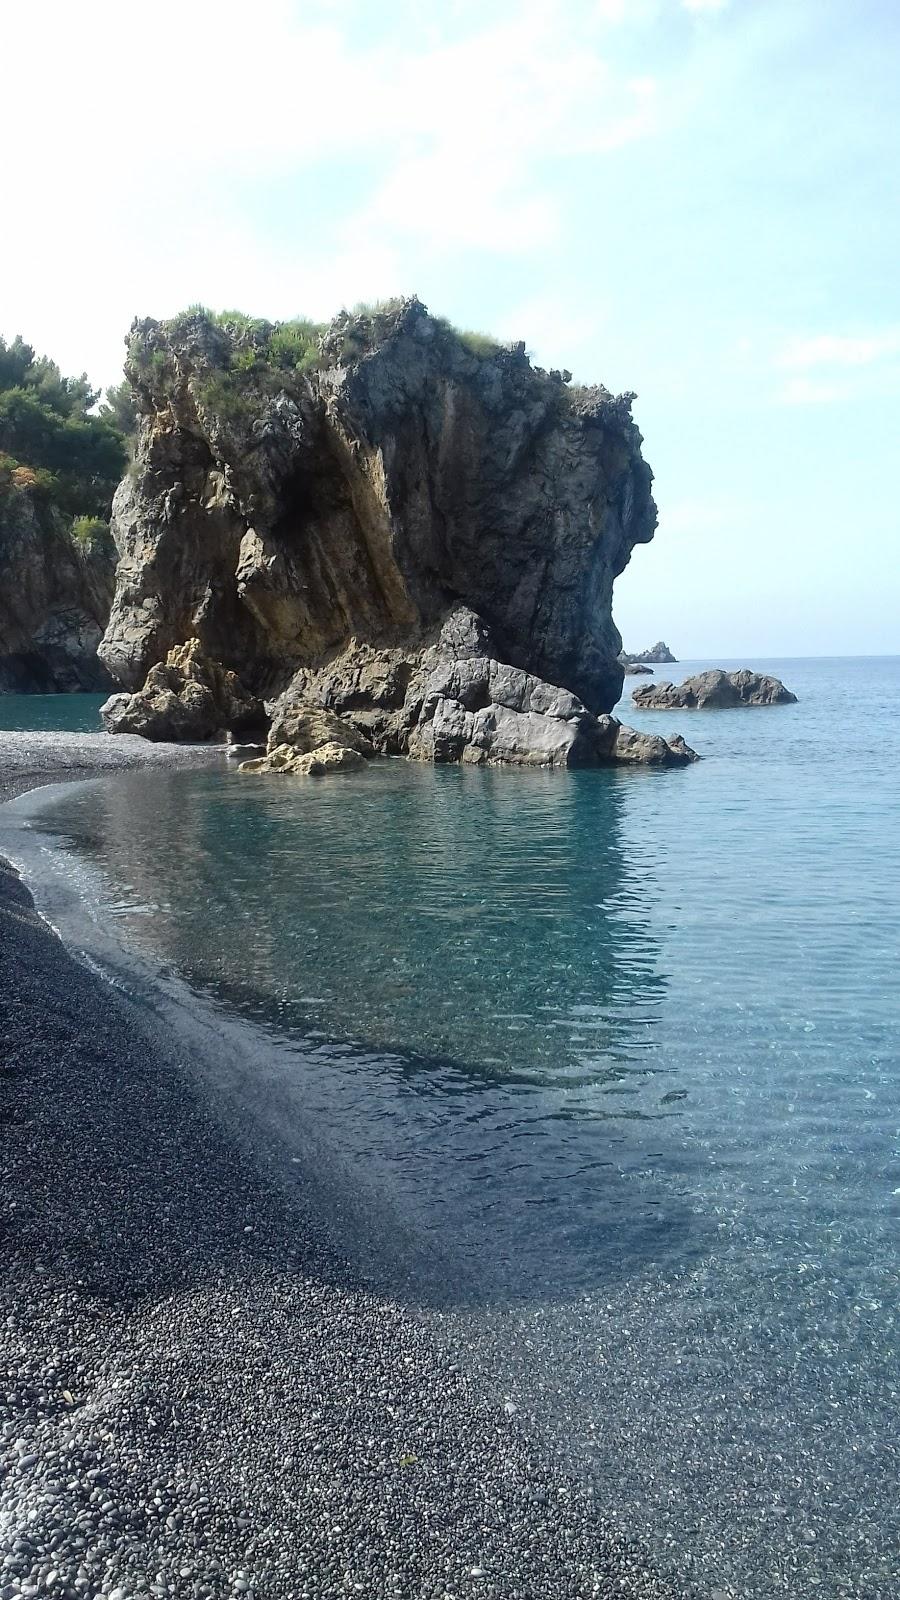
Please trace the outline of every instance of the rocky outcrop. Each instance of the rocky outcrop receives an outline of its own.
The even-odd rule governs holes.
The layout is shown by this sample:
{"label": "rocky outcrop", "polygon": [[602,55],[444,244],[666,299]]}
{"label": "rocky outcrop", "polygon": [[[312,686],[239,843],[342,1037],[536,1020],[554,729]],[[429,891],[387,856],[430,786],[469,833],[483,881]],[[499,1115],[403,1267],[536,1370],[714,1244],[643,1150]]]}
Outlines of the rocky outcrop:
{"label": "rocky outcrop", "polygon": [[305,754],[326,738],[365,753],[405,754],[415,759],[444,763],[572,767],[639,758],[638,747],[649,761],[683,762],[695,757],[674,740],[653,739],[622,754],[626,746],[616,743],[621,724],[607,715],[594,715],[576,695],[496,658],[487,624],[464,607],[450,613],[439,633],[418,651],[380,650],[355,643],[321,669],[301,669],[283,696],[271,706],[270,752],[286,744]]}
{"label": "rocky outcrop", "polygon": [[436,640],[413,655],[354,646],[320,673],[303,669],[281,697],[266,707],[244,689],[236,675],[207,658],[196,640],[170,651],[165,663],[152,668],[141,691],[111,696],[100,712],[107,731],[137,733],[152,740],[206,740],[251,733],[269,720],[267,749],[262,757],[248,749],[240,771],[318,774],[359,763],[377,753],[400,753],[438,763],[567,767],[615,763],[682,764],[698,758],[682,739],[638,734],[608,715],[594,716],[575,695],[478,651],[491,643],[485,625],[469,611],[452,612]]}
{"label": "rocky outcrop", "polygon": [[642,709],[724,709],[742,706],[758,706],[796,703],[797,697],[777,678],[744,669],[735,672],[713,669],[688,678],[678,686],[666,681],[640,687],[632,692],[633,702]]}
{"label": "rocky outcrop", "polygon": [[679,734],[668,740],[657,734],[637,731],[621,724],[617,724],[611,750],[611,759],[620,764],[649,765],[684,765],[700,759],[697,754]]}
{"label": "rocky outcrop", "polygon": [[659,641],[644,652],[632,653],[621,652],[619,658],[623,665],[649,664],[673,664],[678,661],[665,642]]}
{"label": "rocky outcrop", "polygon": [[330,772],[361,768],[365,763],[365,758],[360,752],[345,744],[335,741],[329,741],[311,751],[300,754],[288,744],[278,745],[263,757],[242,762],[238,771],[252,773],[276,773],[306,776],[323,776]]}
{"label": "rocky outcrop", "polygon": [[197,639],[169,651],[165,662],[152,667],[140,692],[114,695],[101,707],[101,719],[108,732],[136,734],[153,741],[184,741],[203,742],[224,737],[226,731],[249,732],[264,727],[267,719],[263,704],[244,689],[236,675],[205,656]]}
{"label": "rocky outcrop", "polygon": [[34,475],[21,467],[16,474],[0,476],[0,692],[54,692],[99,691],[112,687],[112,679],[98,658],[97,650],[110,612],[115,582],[115,549],[109,536],[101,532],[81,542],[72,536],[70,519],[47,503],[46,498],[29,486]]}
{"label": "rocky outcrop", "polygon": [[374,684],[374,676],[427,651],[449,614],[462,605],[486,620],[496,659],[572,692],[593,713],[610,709],[621,693],[620,640],[611,616],[612,586],[636,544],[651,539],[657,517],[629,397],[569,386],[564,375],[533,368],[521,345],[477,350],[412,298],[368,315],[339,318],[301,365],[284,364],[284,329],[199,315],[134,325],[126,368],[142,415],[135,465],[116,493],[112,523],[120,554],[116,598],[100,654],[121,683],[134,688],[173,645],[196,636],[211,656],[237,671],[250,690],[272,696],[301,668],[323,675],[352,648],[371,703],[384,707],[402,695],[397,681]]}
{"label": "rocky outcrop", "polygon": [[277,707],[269,730],[268,747],[270,752],[280,748],[288,748],[296,755],[305,755],[331,744],[339,744],[367,757],[374,753],[372,743],[353,724],[324,707],[311,702],[297,702],[287,698]]}
{"label": "rocky outcrop", "polygon": [[625,676],[646,675],[652,675],[653,668],[642,663],[625,660],[621,662]]}
{"label": "rocky outcrop", "polygon": [[[289,329],[200,315],[134,325],[127,368],[143,420],[134,468],[115,494],[113,525],[120,556],[115,604],[100,653],[123,683],[145,687],[109,702],[106,724],[166,737],[210,738],[223,729],[238,733],[250,717],[230,680],[227,695],[209,677],[210,661],[237,674],[249,698],[265,696],[270,725],[267,754],[243,765],[251,771],[327,771],[377,753],[441,762],[568,767],[610,761],[684,762],[694,756],[682,743],[634,734],[608,716],[624,681],[611,607],[613,580],[656,525],[650,478],[626,396],[569,388],[567,375],[533,369],[522,346],[475,348],[413,299],[361,316],[342,315],[297,364]],[[178,648],[185,638],[198,641],[187,672]]]}

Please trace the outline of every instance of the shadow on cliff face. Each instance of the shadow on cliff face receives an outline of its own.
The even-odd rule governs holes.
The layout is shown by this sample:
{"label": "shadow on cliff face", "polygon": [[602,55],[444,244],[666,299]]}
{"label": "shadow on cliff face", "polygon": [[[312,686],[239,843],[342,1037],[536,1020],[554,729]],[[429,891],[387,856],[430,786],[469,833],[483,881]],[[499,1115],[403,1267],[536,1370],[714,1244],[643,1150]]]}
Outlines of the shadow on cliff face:
{"label": "shadow on cliff face", "polygon": [[[420,966],[419,994],[410,998],[392,974],[393,957],[420,950],[422,932],[410,910],[404,945],[380,950],[387,1008],[373,1011],[369,1030],[351,1008],[352,993],[373,981],[358,965],[352,904],[338,911],[314,815],[303,818],[304,851],[281,819],[281,847],[258,890],[265,899],[280,885],[301,920],[331,895],[331,938],[324,960],[338,981],[328,1024],[313,1027],[314,984],[326,969],[305,970],[303,939],[290,941],[280,923],[258,927],[215,898],[217,884],[234,886],[236,851],[250,880],[272,845],[266,806],[282,811],[286,791],[213,779],[190,784],[145,775],[86,792],[64,823],[81,844],[113,851],[107,865],[127,882],[133,912],[164,905],[158,952],[212,1000],[194,1009],[127,981],[137,999],[126,1005],[69,959],[41,926],[19,916],[18,937],[32,948],[9,1018],[21,1054],[27,1126],[39,1104],[44,1153],[28,1162],[28,1203],[59,1232],[51,1255],[129,1294],[207,1270],[261,1247],[241,1221],[260,1182],[276,1214],[271,1249],[309,1255],[319,1273],[350,1275],[410,1303],[440,1304],[562,1299],[704,1250],[707,1242],[679,1189],[689,1154],[666,1068],[653,1051],[654,1020],[665,989],[640,897],[651,889],[632,882],[616,824],[623,788],[603,775],[589,790],[598,871],[590,873],[571,817],[561,825],[570,849],[549,837],[541,793],[566,813],[568,776],[533,785],[536,828],[557,880],[593,909],[588,1007],[581,972],[543,981],[557,1008],[546,1023],[509,1035],[505,1060],[492,1055],[502,1034],[456,1029],[461,1049],[436,1048],[437,1035],[414,1015],[434,1008],[441,986],[470,980],[468,965],[452,976],[453,949],[465,951],[472,925],[450,917],[451,938],[432,981]],[[451,813],[468,780],[430,772],[410,774],[421,836],[427,843],[429,807],[437,802],[449,870],[462,845]],[[366,828],[353,847],[374,873],[355,888],[371,912],[363,930],[368,947],[381,949],[373,839],[385,823],[374,790],[366,792]],[[480,850],[490,853],[509,824],[513,788],[479,774]],[[47,1007],[46,963],[56,972],[43,1037],[29,1039],[26,1019]],[[304,790],[325,828],[343,797]],[[496,929],[482,917],[478,943],[487,952]],[[361,816],[345,819],[349,839],[362,826]],[[211,921],[200,938],[198,907]]]}
{"label": "shadow on cliff face", "polygon": [[162,323],[147,318],[133,327],[126,368],[142,419],[134,465],[116,493],[112,519],[122,552],[115,599],[100,654],[123,684],[135,688],[171,646],[193,637],[256,692],[269,687],[280,663],[281,685],[330,647],[394,642],[396,629],[416,651],[460,602],[487,619],[507,661],[578,695],[591,711],[609,710],[621,691],[620,638],[611,618],[612,584],[636,545],[652,539],[657,515],[630,396],[569,384],[569,374],[532,367],[523,343],[477,348],[412,297],[375,312],[342,313],[322,337],[314,361],[303,367],[283,366],[270,347],[275,328],[193,311]]}

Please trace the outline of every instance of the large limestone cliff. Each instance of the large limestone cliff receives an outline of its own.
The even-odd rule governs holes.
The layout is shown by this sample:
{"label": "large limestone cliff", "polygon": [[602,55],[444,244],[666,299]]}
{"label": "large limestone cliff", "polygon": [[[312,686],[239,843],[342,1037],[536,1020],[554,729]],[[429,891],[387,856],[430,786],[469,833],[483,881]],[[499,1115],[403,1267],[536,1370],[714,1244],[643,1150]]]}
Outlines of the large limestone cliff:
{"label": "large limestone cliff", "polygon": [[98,659],[97,648],[109,615],[114,586],[115,551],[107,535],[100,532],[81,541],[72,536],[71,522],[28,485],[28,469],[18,469],[19,480],[0,483],[0,692],[54,692],[99,691],[111,686],[110,676]]}
{"label": "large limestone cliff", "polygon": [[484,620],[496,658],[574,693],[592,713],[611,709],[621,691],[620,638],[611,618],[612,586],[636,543],[651,540],[657,517],[628,397],[615,398],[602,388],[570,389],[564,375],[533,368],[522,346],[474,348],[412,298],[370,315],[341,315],[322,336],[315,359],[286,365],[272,325],[189,314],[167,324],[143,320],[132,331],[126,371],[138,397],[141,429],[136,461],[114,498],[113,529],[120,554],[115,601],[100,655],[120,682],[135,688],[172,647],[194,637],[257,695],[281,692],[298,669],[324,672],[350,649],[411,651],[435,642],[446,619],[462,604]]}

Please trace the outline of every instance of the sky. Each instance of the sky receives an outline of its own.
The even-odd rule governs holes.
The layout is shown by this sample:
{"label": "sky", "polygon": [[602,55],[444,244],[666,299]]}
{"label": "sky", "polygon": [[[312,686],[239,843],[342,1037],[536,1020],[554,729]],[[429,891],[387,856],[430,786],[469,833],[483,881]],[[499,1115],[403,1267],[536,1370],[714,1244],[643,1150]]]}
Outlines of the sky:
{"label": "sky", "polygon": [[167,316],[195,301],[276,319],[330,316],[344,304],[412,292],[459,325],[525,341],[536,362],[639,395],[633,409],[655,477],[660,529],[616,584],[615,616],[630,650],[664,637],[682,658],[900,652],[897,470],[900,465],[900,8],[894,0],[453,0],[434,7],[398,0],[156,0],[152,9],[124,0],[33,0],[5,14],[0,144],[7,156],[0,246],[0,334],[20,333],[69,372],[87,371],[98,386],[119,381],[126,333],[134,315]]}

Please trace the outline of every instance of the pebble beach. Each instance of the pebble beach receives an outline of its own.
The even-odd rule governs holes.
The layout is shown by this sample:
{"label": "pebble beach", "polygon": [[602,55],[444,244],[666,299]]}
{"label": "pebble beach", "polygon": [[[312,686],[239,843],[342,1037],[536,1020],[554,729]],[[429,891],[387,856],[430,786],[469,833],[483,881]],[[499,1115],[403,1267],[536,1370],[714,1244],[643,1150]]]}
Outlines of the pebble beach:
{"label": "pebble beach", "polygon": [[[303,1201],[304,1176],[288,1191],[247,1129],[230,1124],[227,1106],[212,1102],[184,1039],[163,1027],[137,994],[124,993],[72,958],[34,908],[27,885],[5,864],[0,874],[2,1206],[0,1268],[0,1598],[49,1594],[64,1600],[247,1595],[259,1600],[356,1595],[452,1600],[475,1594],[505,1600],[592,1596],[670,1597],[673,1591],[608,1524],[589,1489],[529,1437],[519,1417],[438,1348],[404,1305],[358,1284]],[[134,764],[221,760],[221,752],[188,751],[99,735],[6,734],[0,750],[0,796]]]}

